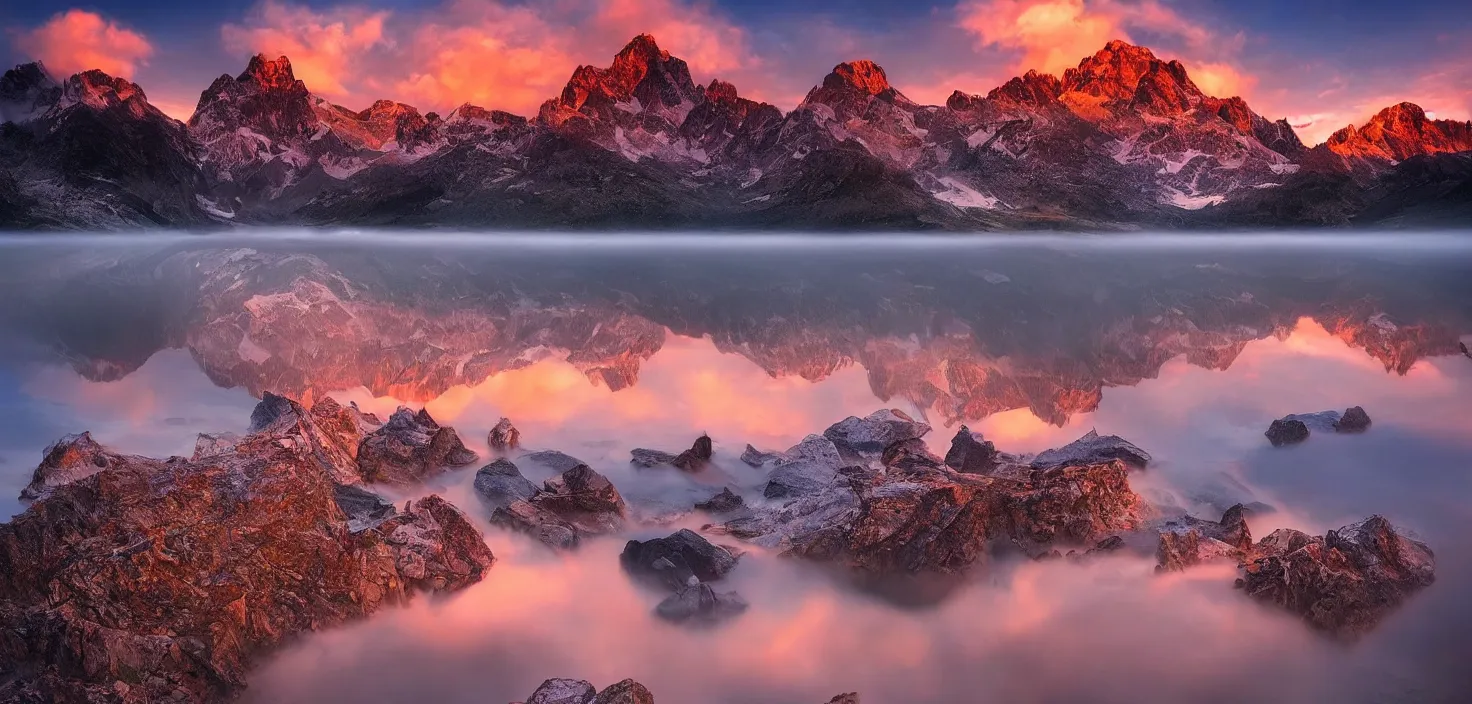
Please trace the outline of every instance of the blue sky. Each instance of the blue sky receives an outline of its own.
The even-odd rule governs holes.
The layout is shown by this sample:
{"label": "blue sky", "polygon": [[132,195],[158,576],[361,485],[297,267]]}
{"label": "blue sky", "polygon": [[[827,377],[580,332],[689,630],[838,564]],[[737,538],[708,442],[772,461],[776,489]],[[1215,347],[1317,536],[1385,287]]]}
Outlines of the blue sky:
{"label": "blue sky", "polygon": [[838,61],[869,57],[885,67],[894,85],[921,102],[941,102],[953,89],[980,94],[1030,67],[1057,73],[1115,38],[1127,39],[1183,61],[1202,88],[1219,95],[1243,95],[1256,110],[1272,118],[1289,116],[1308,142],[1320,141],[1333,130],[1400,100],[1416,101],[1442,118],[1468,119],[1472,114],[1472,3],[1435,0],[1414,3],[1317,0],[971,0],[896,2],[861,0],[691,2],[687,0],[443,0],[438,2],[238,0],[213,2],[107,0],[85,4],[35,2],[0,5],[1,57],[8,65],[40,57],[59,75],[94,66],[133,79],[168,113],[186,119],[201,90],[222,73],[238,73],[252,53],[287,54],[312,91],[356,110],[379,98],[397,99],[430,111],[468,102],[528,114],[557,91],[577,64],[604,65],[637,32],[652,32],[663,47],[688,61],[698,81],[719,77],[734,82],[743,93],[788,109]]}

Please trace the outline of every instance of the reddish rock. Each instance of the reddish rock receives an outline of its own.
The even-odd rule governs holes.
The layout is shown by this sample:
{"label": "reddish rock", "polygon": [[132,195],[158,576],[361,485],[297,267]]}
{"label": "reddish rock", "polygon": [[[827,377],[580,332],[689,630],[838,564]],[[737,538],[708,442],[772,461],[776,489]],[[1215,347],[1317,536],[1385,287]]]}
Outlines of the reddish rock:
{"label": "reddish rock", "polygon": [[1331,152],[1346,158],[1393,162],[1403,161],[1415,156],[1454,152],[1472,151],[1472,122],[1430,119],[1420,106],[1410,103],[1401,103],[1383,109],[1361,127],[1347,126],[1331,136],[1323,145]]}
{"label": "reddish rock", "polygon": [[611,534],[622,529],[627,518],[627,507],[621,495],[608,479],[585,465],[580,464],[546,481],[542,489],[529,499],[516,501],[495,510],[490,519],[493,524],[528,534],[555,550],[570,550],[580,545],[582,537]]}
{"label": "reddish rock", "polygon": [[452,427],[441,427],[423,408],[417,413],[401,406],[383,426],[364,437],[360,445],[357,459],[364,481],[372,483],[411,484],[438,473],[449,467],[465,466],[474,462],[478,456],[465,447]]}
{"label": "reddish rock", "polygon": [[509,418],[502,417],[488,434],[488,445],[495,452],[506,452],[520,447],[520,432],[511,422]]}
{"label": "reddish rock", "polygon": [[998,465],[998,452],[992,443],[984,439],[980,433],[973,432],[963,424],[953,439],[944,461],[945,465],[959,472],[977,474],[986,474]]}
{"label": "reddish rock", "polygon": [[105,469],[114,463],[126,459],[143,460],[143,458],[123,458],[108,451],[95,441],[87,431],[79,434],[66,436],[46,448],[42,461],[34,471],[32,480],[20,493],[21,500],[34,500],[46,496],[56,487],[82,479]]}
{"label": "reddish rock", "polygon": [[690,449],[683,451],[677,455],[657,450],[638,448],[631,451],[631,462],[637,466],[647,468],[663,465],[669,465],[688,472],[698,471],[707,467],[713,455],[713,444],[708,435],[702,435],[695,441]]}

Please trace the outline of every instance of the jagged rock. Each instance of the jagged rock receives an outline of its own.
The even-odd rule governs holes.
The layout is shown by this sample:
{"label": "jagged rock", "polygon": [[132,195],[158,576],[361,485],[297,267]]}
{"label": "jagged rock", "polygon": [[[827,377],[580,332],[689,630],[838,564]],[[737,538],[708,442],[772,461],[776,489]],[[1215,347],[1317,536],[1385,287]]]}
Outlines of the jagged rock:
{"label": "jagged rock", "polygon": [[1314,431],[1333,432],[1341,418],[1341,414],[1336,411],[1329,410],[1312,413],[1286,415],[1282,420],[1287,421],[1300,421],[1309,429],[1310,433]]}
{"label": "jagged rock", "polygon": [[[384,605],[402,603],[418,590],[453,591],[480,580],[494,560],[482,537],[456,508],[434,496],[411,502],[401,514],[353,488],[340,485],[318,456],[332,449],[312,445],[296,423],[279,417],[237,442],[233,450],[198,461],[176,458],[166,461],[110,455],[106,468],[59,486],[0,529],[0,633],[25,633],[25,638],[0,639],[0,661],[14,666],[0,687],[0,701],[115,701],[118,681],[129,682],[128,701],[211,701],[236,695],[244,688],[247,667],[301,634],[366,616]],[[63,603],[48,595],[67,594]]]}
{"label": "jagged rock", "polygon": [[235,433],[223,432],[221,433],[201,433],[197,435],[195,449],[191,456],[191,461],[197,461],[204,458],[232,451],[241,437]]}
{"label": "jagged rock", "polygon": [[1116,552],[1126,547],[1126,543],[1122,537],[1116,535],[1104,539],[1095,544],[1095,546],[1087,550],[1084,555],[1088,556]]}
{"label": "jagged rock", "polygon": [[1302,420],[1280,419],[1273,422],[1265,433],[1273,446],[1277,447],[1300,443],[1309,438],[1309,429]]}
{"label": "jagged rock", "polygon": [[592,704],[654,704],[653,694],[643,685],[632,679],[625,679],[606,688],[598,693]]}
{"label": "jagged rock", "polygon": [[775,469],[769,474],[764,496],[773,499],[786,499],[817,491],[831,483],[836,476],[842,462],[837,448],[833,442],[824,436],[810,435],[778,458]]}
{"label": "jagged rock", "polygon": [[28,501],[38,499],[47,495],[55,488],[84,478],[103,470],[123,458],[107,450],[93,439],[88,431],[79,434],[67,435],[46,448],[42,461],[34,471],[32,481],[20,492],[20,499]]}
{"label": "jagged rock", "polygon": [[592,684],[586,681],[558,678],[545,680],[527,700],[525,704],[591,704],[598,694]]}
{"label": "jagged rock", "polygon": [[775,462],[781,457],[780,453],[763,452],[758,450],[753,446],[748,444],[740,457],[742,462],[752,467],[759,468],[770,462]]}
{"label": "jagged rock", "polygon": [[1157,572],[1181,571],[1188,567],[1214,560],[1230,560],[1240,563],[1252,546],[1252,539],[1246,520],[1247,509],[1241,504],[1237,504],[1225,511],[1220,521],[1216,522],[1189,516],[1163,524],[1160,529],[1157,550]]}
{"label": "jagged rock", "polygon": [[586,466],[580,464],[544,482],[544,487],[528,500],[517,500],[496,509],[491,516],[491,523],[529,534],[555,550],[568,550],[577,547],[583,537],[611,534],[623,529],[627,516],[627,507],[621,495],[607,478]]}
{"label": "jagged rock", "polygon": [[891,471],[912,473],[917,472],[938,471],[943,469],[943,461],[931,452],[923,440],[916,438],[911,438],[896,442],[884,450],[880,457],[881,464]]}
{"label": "jagged rock", "polygon": [[502,417],[488,434],[488,445],[494,452],[504,452],[520,448],[520,432],[511,422],[509,418]]}
{"label": "jagged rock", "polygon": [[903,412],[896,409],[884,409],[875,412],[864,418],[851,416],[829,427],[823,434],[840,452],[849,451],[860,457],[871,458],[879,456],[886,448],[900,441],[921,438],[932,429],[928,424],[915,420]]}
{"label": "jagged rock", "polygon": [[1150,455],[1138,447],[1117,436],[1099,436],[1096,431],[1092,430],[1072,443],[1060,448],[1052,449],[1039,453],[1032,463],[1033,468],[1044,469],[1062,466],[1095,464],[1117,460],[1123,461],[1126,465],[1137,468],[1144,468],[1151,460]]}
{"label": "jagged rock", "polygon": [[543,465],[554,472],[560,474],[581,465],[586,465],[583,461],[559,451],[551,450],[524,453],[518,459]]}
{"label": "jagged rock", "polygon": [[972,432],[967,426],[962,425],[953,439],[950,447],[944,459],[945,465],[959,472],[977,474],[986,474],[998,465],[998,452],[992,443],[984,439],[980,433]]}
{"label": "jagged rock", "polygon": [[383,426],[364,437],[360,445],[357,458],[364,480],[371,483],[413,484],[442,471],[447,467],[459,467],[475,462],[477,455],[465,447],[452,427],[441,427],[423,408],[417,413],[401,406]]}
{"label": "jagged rock", "polygon": [[501,458],[478,470],[474,482],[474,487],[478,495],[491,506],[499,508],[518,500],[527,500],[532,498],[538,493],[538,487],[523,476],[517,466],[506,458]]}
{"label": "jagged rock", "polygon": [[1239,583],[1249,597],[1289,609],[1314,627],[1344,638],[1354,638],[1370,630],[1411,595],[1435,582],[1435,562],[1432,550],[1376,514],[1360,522],[1316,537],[1285,529],[1276,531],[1253,547],[1251,559],[1244,565]]}
{"label": "jagged rock", "polygon": [[1371,419],[1361,406],[1355,406],[1347,409],[1334,425],[1334,431],[1342,433],[1359,433],[1368,430],[1371,424]]}
{"label": "jagged rock", "polygon": [[698,502],[693,506],[697,509],[711,513],[729,513],[745,508],[745,503],[742,497],[732,492],[730,488],[726,487],[719,493],[705,501]]}
{"label": "jagged rock", "polygon": [[707,582],[720,579],[736,567],[737,558],[724,548],[712,544],[702,536],[686,528],[667,537],[642,541],[632,540],[627,543],[620,557],[621,566],[632,575],[676,590],[697,582]]}
{"label": "jagged rock", "polygon": [[858,693],[844,693],[836,696],[827,702],[827,704],[860,704],[860,699]]}
{"label": "jagged rock", "polygon": [[1465,342],[1459,342],[1459,347],[1463,355],[1469,357],[1467,358],[1472,358],[1472,350],[1470,350]]}
{"label": "jagged rock", "polygon": [[713,454],[712,442],[708,435],[702,435],[696,440],[691,448],[682,452],[677,455],[657,450],[638,448],[631,451],[631,463],[637,466],[647,468],[663,465],[671,465],[683,470],[693,472],[708,466]]}
{"label": "jagged rock", "polygon": [[690,622],[702,624],[713,624],[735,617],[746,611],[749,605],[737,592],[717,592],[710,585],[702,583],[684,587],[658,604],[654,612],[662,618],[673,622],[682,623]]}

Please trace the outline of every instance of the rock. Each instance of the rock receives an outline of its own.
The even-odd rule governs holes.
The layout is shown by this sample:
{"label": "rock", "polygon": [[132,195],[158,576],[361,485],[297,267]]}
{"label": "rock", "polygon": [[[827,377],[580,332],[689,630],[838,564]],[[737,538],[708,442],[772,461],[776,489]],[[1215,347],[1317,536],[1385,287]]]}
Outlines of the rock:
{"label": "rock", "polygon": [[1254,545],[1252,559],[1242,568],[1241,586],[1249,597],[1291,610],[1314,627],[1348,640],[1364,634],[1416,592],[1435,582],[1435,562],[1432,550],[1380,516],[1376,515],[1316,538],[1297,531],[1279,530]]}
{"label": "rock", "polygon": [[683,529],[667,537],[645,541],[629,540],[620,557],[621,566],[632,575],[676,590],[696,582],[707,582],[721,579],[737,565],[737,558],[724,548],[712,544],[702,536],[687,529]]}
{"label": "rock", "polygon": [[239,434],[225,432],[223,433],[201,433],[197,435],[194,451],[191,456],[191,461],[198,461],[205,458],[233,451],[236,444],[240,439]]}
{"label": "rock", "polygon": [[509,418],[502,417],[488,434],[488,446],[495,452],[506,452],[520,447],[520,432],[511,422]]}
{"label": "rock", "polygon": [[658,604],[655,610],[656,615],[673,622],[680,623],[714,624],[735,617],[746,611],[749,605],[737,592],[716,592],[710,585],[702,583],[684,587]]}
{"label": "rock", "polygon": [[921,438],[932,429],[928,424],[915,420],[903,412],[896,409],[883,409],[875,412],[864,418],[851,416],[829,427],[823,434],[841,451],[848,451],[865,458],[877,457],[886,448],[899,441]]}
{"label": "rock", "polygon": [[981,434],[971,431],[963,424],[953,439],[949,450],[944,459],[944,464],[959,472],[978,474],[986,474],[998,465],[997,450],[991,442],[984,440]]}
{"label": "rock", "polygon": [[1462,353],[1469,358],[1472,358],[1472,350],[1470,350],[1465,342],[1459,342],[1459,347]]}
{"label": "rock", "polygon": [[583,537],[611,534],[622,529],[627,517],[627,507],[621,495],[607,478],[582,464],[544,482],[544,487],[528,499],[514,501],[495,510],[490,519],[493,524],[526,533],[556,550],[569,550],[577,547]]}
{"label": "rock", "polygon": [[597,695],[595,688],[587,681],[557,678],[544,681],[526,701],[526,704],[591,704]]}
{"label": "rock", "polygon": [[297,405],[279,404],[266,409],[280,411],[235,444],[233,451],[195,461],[179,458],[165,461],[108,454],[106,468],[56,487],[0,529],[0,630],[23,638],[0,638],[0,659],[7,671],[0,692],[3,701],[117,701],[119,680],[127,682],[127,701],[212,701],[232,698],[244,690],[248,667],[303,634],[363,617],[386,605],[403,603],[419,590],[456,591],[481,579],[494,560],[481,535],[455,507],[434,496],[410,502],[402,514],[361,489],[341,485],[319,458],[336,450],[307,442]]}
{"label": "rock", "polygon": [[1117,436],[1099,436],[1096,431],[1092,430],[1079,439],[1061,448],[1051,449],[1038,454],[1031,464],[1034,469],[1043,469],[1071,465],[1087,465],[1119,460],[1133,468],[1144,468],[1151,460],[1150,455],[1138,447]]}
{"label": "rock", "polygon": [[[251,413],[251,433],[256,436],[272,438],[274,442],[309,448],[313,461],[333,476],[337,483],[347,485],[362,484],[364,480],[358,459],[359,450],[363,439],[381,426],[377,418],[359,411],[355,406],[343,407],[330,397],[323,397],[310,411],[295,401],[267,392]],[[219,449],[214,442],[207,451]],[[196,455],[201,451],[196,441]]]}
{"label": "rock", "polygon": [[1333,432],[1342,415],[1336,411],[1329,410],[1312,413],[1286,415],[1282,420],[1289,421],[1300,421],[1309,429],[1310,433],[1314,431]]}
{"label": "rock", "polygon": [[698,510],[714,513],[729,513],[745,508],[745,503],[742,497],[732,492],[730,488],[726,487],[722,491],[706,501],[696,503],[694,507]]}
{"label": "rock", "polygon": [[423,408],[417,413],[401,406],[382,427],[364,437],[360,445],[357,459],[364,480],[371,483],[413,484],[438,473],[447,467],[459,467],[475,462],[477,455],[465,447],[453,428],[439,426]]}
{"label": "rock", "polygon": [[842,462],[836,445],[824,436],[809,435],[802,441],[781,455],[774,470],[769,475],[764,494],[768,499],[788,499],[821,490],[833,481]]}
{"label": "rock", "polygon": [[525,453],[518,458],[522,460],[543,465],[558,475],[586,463],[576,458],[556,450],[548,450]]}
{"label": "rock", "polygon": [[1371,419],[1361,406],[1355,406],[1347,409],[1342,416],[1334,425],[1334,431],[1341,433],[1359,433],[1367,431],[1371,424]]}
{"label": "rock", "polygon": [[758,451],[754,446],[748,444],[740,457],[740,461],[758,469],[768,463],[775,462],[780,458],[781,454]]}
{"label": "rock", "polygon": [[1218,523],[1186,515],[1178,520],[1165,523],[1160,529],[1157,550],[1157,572],[1181,571],[1188,567],[1215,560],[1230,560],[1240,563],[1252,546],[1252,539],[1246,520],[1246,509],[1241,503],[1228,508]]}
{"label": "rock", "polygon": [[474,482],[475,491],[486,503],[495,508],[507,505],[517,500],[528,500],[535,496],[539,488],[523,476],[516,465],[509,460],[501,458],[477,471]]}
{"label": "rock", "polygon": [[1292,419],[1280,419],[1272,422],[1265,434],[1275,448],[1287,445],[1301,443],[1309,437],[1309,429],[1303,421]]}
{"label": "rock", "polygon": [[652,694],[646,687],[632,679],[625,679],[606,688],[597,694],[592,704],[654,704],[654,699]]}
{"label": "rock", "polygon": [[53,489],[90,476],[125,458],[108,451],[93,439],[88,431],[79,434],[67,435],[46,448],[42,461],[33,472],[32,480],[20,493],[20,499],[27,501],[38,499],[50,494]]}
{"label": "rock", "polygon": [[923,440],[915,438],[899,441],[886,448],[880,456],[881,464],[889,470],[904,473],[943,471],[943,461],[931,452]]}
{"label": "rock", "polygon": [[860,699],[858,693],[844,693],[836,696],[827,702],[827,704],[860,704]]}
{"label": "rock", "polygon": [[677,455],[661,451],[639,448],[632,451],[631,463],[637,466],[647,468],[663,465],[670,465],[686,471],[693,472],[705,468],[709,463],[713,455],[713,444],[708,435],[701,435],[690,448]]}

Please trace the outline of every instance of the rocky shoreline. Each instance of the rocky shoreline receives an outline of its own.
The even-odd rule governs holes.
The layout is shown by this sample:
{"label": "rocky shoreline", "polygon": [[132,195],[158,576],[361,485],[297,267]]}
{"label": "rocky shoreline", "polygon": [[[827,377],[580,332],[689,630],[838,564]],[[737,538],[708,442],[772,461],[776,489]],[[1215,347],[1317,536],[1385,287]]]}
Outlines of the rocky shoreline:
{"label": "rocky shoreline", "polygon": [[[478,457],[426,412],[401,408],[386,421],[325,397],[311,407],[268,393],[254,410],[247,435],[201,435],[193,456],[153,459],[114,453],[83,432],[49,447],[22,495],[32,506],[0,529],[0,699],[25,701],[146,702],[228,700],[242,691],[250,668],[290,638],[357,619],[423,592],[455,592],[483,579],[495,559],[477,523],[524,533],[555,551],[573,553],[586,540],[645,527],[613,482],[578,459],[557,451],[520,452],[521,433],[504,418],[487,439],[497,458],[476,473],[473,485],[489,517],[473,518],[433,494],[396,507],[372,491],[372,485],[410,486]],[[619,562],[630,576],[665,593],[654,615],[681,624],[713,626],[760,605],[713,586],[739,567],[744,549],[722,538],[783,556],[833,566],[856,577],[967,573],[1001,554],[1098,559],[1154,542],[1159,572],[1172,572],[1219,560],[1238,564],[1237,588],[1252,599],[1282,608],[1335,638],[1357,638],[1435,578],[1432,550],[1379,515],[1318,537],[1283,528],[1254,543],[1249,508],[1234,505],[1217,521],[1163,513],[1131,489],[1130,475],[1148,470],[1151,455],[1122,438],[1090,432],[1074,443],[1034,455],[1013,455],[963,426],[942,459],[923,442],[932,427],[897,410],[882,411],[845,419],[779,453],[746,446],[739,461],[766,476],[758,498],[750,503],[729,488],[687,507],[713,517],[699,532],[685,529],[663,538],[628,541]],[[584,681],[551,679],[526,702],[651,702],[652,694],[630,679],[599,692]],[[700,473],[719,458],[719,448],[704,434],[682,454],[635,449],[632,462],[642,472]],[[1331,421],[1359,432],[1369,420],[1357,407]],[[522,475],[518,461],[557,472],[539,486]]]}

